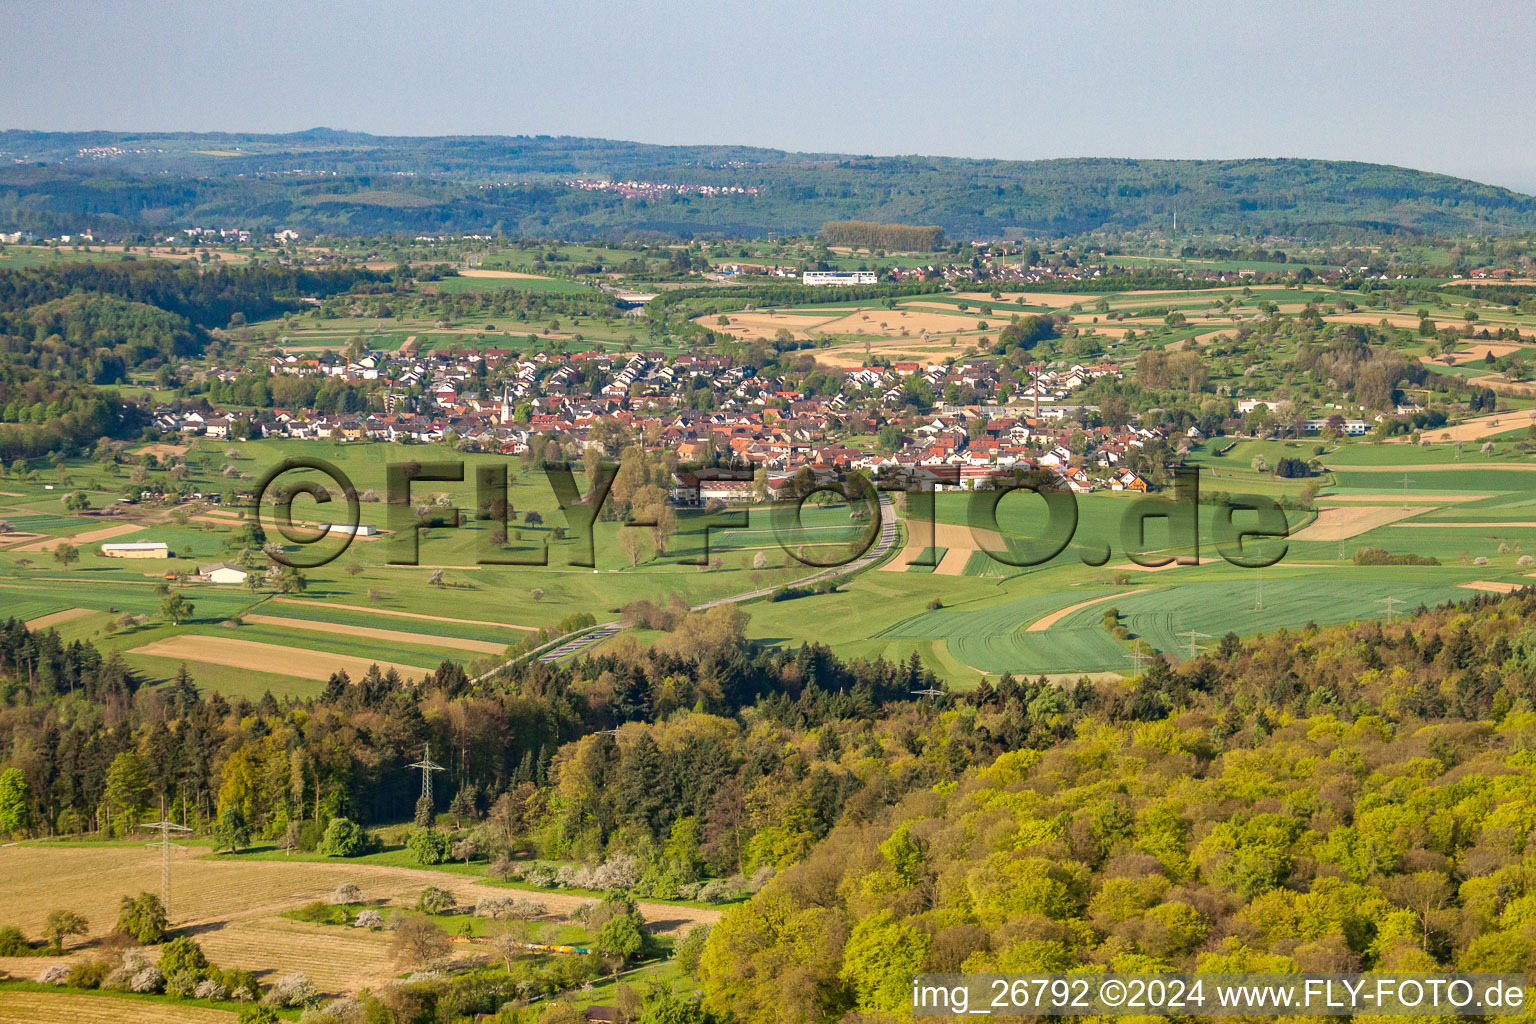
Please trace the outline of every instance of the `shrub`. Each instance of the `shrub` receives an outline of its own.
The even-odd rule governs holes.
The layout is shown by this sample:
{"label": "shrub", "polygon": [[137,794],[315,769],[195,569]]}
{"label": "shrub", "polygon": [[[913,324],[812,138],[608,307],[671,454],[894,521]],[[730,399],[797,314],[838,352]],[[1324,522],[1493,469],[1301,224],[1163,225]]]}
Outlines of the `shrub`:
{"label": "shrub", "polygon": [[593,871],[585,887],[603,890],[630,890],[638,883],[641,874],[638,860],[631,854],[619,854],[610,858]]}
{"label": "shrub", "polygon": [[417,828],[407,838],[406,845],[413,861],[421,865],[433,865],[443,863],[449,858],[451,850],[451,841],[446,834],[431,828]]}
{"label": "shrub", "polygon": [[17,957],[32,955],[33,950],[31,945],[19,928],[12,926],[0,927],[0,956]]}
{"label": "shrub", "polygon": [[166,980],[164,974],[155,966],[149,965],[134,974],[129,982],[128,987],[133,993],[146,994],[158,993],[164,988]]}
{"label": "shrub", "polygon": [[199,945],[193,939],[186,937],[177,937],[162,947],[159,963],[159,968],[167,978],[189,971],[193,976],[194,983],[206,973],[209,963]]}
{"label": "shrub", "polygon": [[1422,556],[1415,554],[1394,554],[1381,547],[1366,546],[1356,549],[1353,555],[1354,564],[1360,566],[1403,565],[1440,565],[1439,559],[1432,556]]}
{"label": "shrub", "polygon": [[690,975],[696,972],[711,928],[706,924],[700,924],[692,927],[675,946],[674,955],[680,969]]}
{"label": "shrub", "polygon": [[351,914],[346,906],[319,901],[313,901],[292,912],[292,916],[299,920],[312,923],[346,925],[351,921]]}
{"label": "shrub", "polygon": [[111,968],[109,963],[103,960],[79,961],[68,966],[67,984],[74,988],[93,989],[101,987]]}
{"label": "shrub", "polygon": [[738,897],[742,893],[724,879],[713,879],[699,886],[694,897],[698,901],[710,903],[717,903]]}
{"label": "shrub", "polygon": [[477,900],[473,912],[475,916],[489,918],[497,920],[504,920],[509,918],[511,905],[513,901],[511,897],[501,896],[485,896]]}
{"label": "shrub", "polygon": [[167,923],[165,910],[158,896],[148,892],[142,892],[136,897],[124,896],[121,901],[116,931],[128,935],[141,945],[156,945],[163,939]]}
{"label": "shrub", "polygon": [[369,838],[365,830],[348,818],[339,817],[332,820],[326,829],[318,849],[324,856],[351,857],[367,852],[369,845]]}
{"label": "shrub", "polygon": [[438,887],[427,886],[417,899],[416,910],[429,914],[440,914],[456,906],[456,899],[450,891]]}
{"label": "shrub", "polygon": [[198,982],[193,991],[193,997],[198,999],[213,1000],[223,1000],[228,997],[229,989],[221,983],[210,978],[205,978]]}
{"label": "shrub", "polygon": [[183,970],[165,975],[165,989],[166,993],[183,999],[192,997],[201,980],[197,973],[191,970]]}
{"label": "shrub", "polygon": [[277,980],[261,1001],[264,1007],[285,1008],[308,1005],[318,999],[318,993],[312,981],[303,973],[295,972]]}
{"label": "shrub", "polygon": [[[276,1013],[269,1007],[263,1005],[244,1008],[239,1014],[237,1024],[279,1024],[280,1019]],[[238,992],[232,997],[239,1001],[248,1001],[249,995],[246,1000],[241,1000]]]}
{"label": "shrub", "polygon": [[68,965],[62,964],[53,964],[44,968],[35,981],[39,983],[60,986],[69,984],[70,969]]}

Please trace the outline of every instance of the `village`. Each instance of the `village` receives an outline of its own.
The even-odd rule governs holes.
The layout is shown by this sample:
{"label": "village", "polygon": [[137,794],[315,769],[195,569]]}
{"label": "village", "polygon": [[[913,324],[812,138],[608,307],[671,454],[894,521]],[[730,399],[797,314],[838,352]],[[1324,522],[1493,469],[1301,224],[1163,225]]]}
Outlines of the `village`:
{"label": "village", "polygon": [[[1002,401],[1012,381],[994,360],[978,359],[931,365],[909,362],[858,367],[842,373],[840,389],[831,394],[806,394],[790,377],[764,377],[720,354],[539,353],[524,359],[502,349],[465,349],[405,356],[377,353],[350,360],[338,355],[274,355],[268,368],[271,374],[318,375],[378,384],[378,411],[321,415],[300,409],[242,411],[157,408],[152,422],[163,433],[223,439],[257,437],[412,444],[449,441],[464,450],[522,456],[536,439],[552,440],[567,457],[576,458],[591,446],[615,456],[616,443],[632,440],[649,450],[674,452],[680,465],[713,465],[765,475],[766,496],[775,497],[802,468],[825,480],[856,470],[875,477],[947,469],[932,476],[981,490],[1024,471],[1047,471],[1078,494],[1100,489],[1146,491],[1149,482],[1126,465],[1149,442],[1178,443],[1164,426],[1104,426],[1096,406],[1071,403],[1072,394],[1100,377],[1124,375],[1115,363],[1031,370],[1023,400]],[[908,398],[919,383],[931,395],[964,393],[975,401],[913,405]],[[699,498],[751,501],[751,490],[721,487]],[[1179,435],[1192,443],[1204,436],[1193,426]],[[702,389],[713,401],[697,400]]]}

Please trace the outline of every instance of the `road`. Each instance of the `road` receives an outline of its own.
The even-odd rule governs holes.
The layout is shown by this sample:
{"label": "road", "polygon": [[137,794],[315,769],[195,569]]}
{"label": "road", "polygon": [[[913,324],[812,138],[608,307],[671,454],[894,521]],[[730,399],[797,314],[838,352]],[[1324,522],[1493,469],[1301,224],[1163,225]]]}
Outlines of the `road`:
{"label": "road", "polygon": [[[867,552],[849,564],[822,569],[791,583],[731,595],[693,606],[689,609],[697,613],[722,604],[738,603],[771,595],[782,586],[810,586],[829,579],[856,574],[880,561],[894,546],[897,535],[895,507],[888,493],[880,492],[879,497],[881,524],[878,536]],[[541,663],[550,664],[574,656],[625,629],[621,622],[615,620],[598,624],[587,631],[567,638],[537,658]],[[494,675],[512,662],[508,662],[472,680],[477,683]]]}

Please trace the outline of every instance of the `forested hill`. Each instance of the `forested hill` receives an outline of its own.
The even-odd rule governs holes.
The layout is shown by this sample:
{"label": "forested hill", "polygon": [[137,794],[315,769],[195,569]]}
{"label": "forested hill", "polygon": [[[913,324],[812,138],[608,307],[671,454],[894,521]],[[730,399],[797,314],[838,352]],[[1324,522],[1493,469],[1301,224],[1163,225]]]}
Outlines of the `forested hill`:
{"label": "forested hill", "polygon": [[[1375,164],[1297,159],[1206,161],[1091,159],[1020,161],[806,154],[739,146],[666,146],[566,137],[387,137],[320,129],[288,135],[0,132],[0,229],[49,233],[89,228],[116,234],[183,226],[293,227],[318,232],[483,232],[562,237],[745,236],[815,231],[829,219],[941,225],[953,239],[1056,235],[1170,226],[1176,211],[1181,229],[1326,237],[1368,231],[1424,233],[1498,233],[1536,229],[1536,198],[1450,176]],[[674,188],[594,189],[571,186],[574,179],[639,182]]]}

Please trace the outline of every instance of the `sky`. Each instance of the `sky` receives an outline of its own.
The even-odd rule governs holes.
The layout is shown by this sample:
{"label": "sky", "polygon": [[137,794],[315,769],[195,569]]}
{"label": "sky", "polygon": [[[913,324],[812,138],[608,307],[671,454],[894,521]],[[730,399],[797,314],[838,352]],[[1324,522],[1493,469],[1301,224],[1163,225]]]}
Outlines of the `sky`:
{"label": "sky", "polygon": [[1354,159],[1442,172],[1536,193],[1536,110],[1526,88],[1529,42],[1536,37],[1536,4],[1472,2],[1246,3],[947,3],[757,0],[500,3],[284,0],[239,4],[161,0],[0,0],[8,54],[0,64],[0,128],[285,132],[320,126],[393,135],[484,134],[582,135],[656,143],[743,144],[802,151],[1037,159],[1080,156],[1195,158],[1298,157]]}

